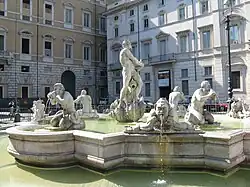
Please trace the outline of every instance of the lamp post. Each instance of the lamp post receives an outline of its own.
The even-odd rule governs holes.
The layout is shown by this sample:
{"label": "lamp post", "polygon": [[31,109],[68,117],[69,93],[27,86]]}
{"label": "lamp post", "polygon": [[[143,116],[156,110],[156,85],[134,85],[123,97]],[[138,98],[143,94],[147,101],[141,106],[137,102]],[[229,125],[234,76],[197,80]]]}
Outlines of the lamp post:
{"label": "lamp post", "polygon": [[231,61],[231,55],[230,50],[231,46],[230,43],[231,45],[230,38],[230,17],[228,14],[226,17],[226,22],[225,20],[226,24],[227,36],[228,47],[227,45],[228,53],[228,74],[229,72],[228,77],[228,101],[227,99],[228,107],[228,113],[231,109],[231,105],[233,96],[232,79]]}

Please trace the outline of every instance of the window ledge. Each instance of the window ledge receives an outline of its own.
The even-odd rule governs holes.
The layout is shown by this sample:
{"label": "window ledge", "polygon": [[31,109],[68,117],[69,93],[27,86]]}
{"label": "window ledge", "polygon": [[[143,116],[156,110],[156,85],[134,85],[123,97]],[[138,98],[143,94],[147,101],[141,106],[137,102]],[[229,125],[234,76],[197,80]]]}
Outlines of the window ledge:
{"label": "window ledge", "polygon": [[73,29],[73,24],[70,24],[64,23],[64,27],[66,28]]}
{"label": "window ledge", "polygon": [[242,93],[243,93],[243,89],[239,88],[240,89],[233,89],[233,92]]}
{"label": "window ledge", "polygon": [[43,61],[48,62],[53,62],[53,57],[49,57],[45,56],[43,57]]}
{"label": "window ledge", "polygon": [[203,77],[209,78],[213,78],[213,74],[209,75],[203,75]]}
{"label": "window ledge", "polygon": [[20,57],[21,60],[31,60],[31,58],[32,58],[30,54],[21,54]]}
{"label": "window ledge", "polygon": [[187,76],[189,77],[180,77],[180,79],[185,80],[189,79],[191,77]]}
{"label": "window ledge", "polygon": [[65,58],[64,59],[64,63],[71,64],[73,64],[74,59],[73,61],[73,59]]}
{"label": "window ledge", "polygon": [[90,32],[91,32],[91,28],[89,27],[87,27],[83,26],[83,31]]}

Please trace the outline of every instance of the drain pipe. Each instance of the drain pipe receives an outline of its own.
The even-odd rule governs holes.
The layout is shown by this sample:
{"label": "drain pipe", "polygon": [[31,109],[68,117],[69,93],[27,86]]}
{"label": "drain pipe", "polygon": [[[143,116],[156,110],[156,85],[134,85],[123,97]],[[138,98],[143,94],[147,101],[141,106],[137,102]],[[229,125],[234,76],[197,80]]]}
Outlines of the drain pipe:
{"label": "drain pipe", "polygon": [[193,28],[193,32],[194,48],[194,69],[195,81],[197,81],[197,45],[198,47],[197,42],[197,20],[195,19],[196,13],[195,7],[194,0],[190,0],[192,1],[192,12]]}

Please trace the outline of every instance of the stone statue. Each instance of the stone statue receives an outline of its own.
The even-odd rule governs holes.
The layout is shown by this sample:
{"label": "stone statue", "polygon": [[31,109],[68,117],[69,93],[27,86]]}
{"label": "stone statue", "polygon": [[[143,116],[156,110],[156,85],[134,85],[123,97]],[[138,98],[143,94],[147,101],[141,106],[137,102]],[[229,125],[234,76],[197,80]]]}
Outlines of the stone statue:
{"label": "stone statue", "polygon": [[188,109],[188,111],[185,116],[185,121],[195,125],[200,125],[205,124],[205,121],[209,123],[207,124],[212,124],[214,123],[214,119],[211,113],[207,111],[204,111],[204,107],[205,103],[208,99],[214,99],[216,98],[216,94],[214,90],[212,89],[208,81],[203,81],[201,84],[201,88],[197,89],[194,93],[191,100],[191,104]]}
{"label": "stone statue", "polygon": [[133,55],[131,51],[132,47],[130,41],[126,40],[122,43],[123,48],[120,52],[120,61],[122,68],[123,86],[120,93],[120,99],[115,101],[116,103],[117,104],[111,106],[116,108],[111,112],[111,116],[117,120],[118,121],[122,122],[126,122],[137,121],[143,116],[145,108],[145,104],[142,98],[140,100],[139,96],[143,83],[141,78],[139,72],[144,66],[142,62],[137,60]]}
{"label": "stone statue", "polygon": [[161,131],[163,132],[168,131],[172,131],[191,130],[195,130],[194,126],[190,124],[186,123],[179,123],[174,121],[174,116],[172,112],[173,110],[168,102],[165,98],[160,98],[156,103],[154,108],[150,113],[147,119],[146,124],[137,124],[134,128],[130,127],[129,126],[125,132],[152,131]]}
{"label": "stone statue", "polygon": [[42,100],[36,100],[38,101],[33,101],[33,105],[31,109],[33,112],[33,116],[32,120],[37,122],[38,121],[42,120],[44,117],[45,112],[44,108],[45,110],[45,105],[44,105]]}
{"label": "stone statue", "polygon": [[249,107],[241,98],[237,98],[239,99],[233,99],[233,102],[231,104],[231,109],[228,114],[231,117],[236,118],[240,118],[249,117],[250,113],[250,111],[248,111]]}
{"label": "stone statue", "polygon": [[65,90],[64,86],[60,83],[56,83],[54,86],[54,91],[50,92],[47,96],[50,101],[52,105],[59,104],[63,110],[59,110],[55,115],[50,116],[51,118],[50,123],[53,127],[57,127],[61,130],[75,130],[82,129],[86,126],[85,125],[84,121],[80,119],[76,112],[73,98],[69,92],[65,91]]}
{"label": "stone statue", "polygon": [[178,86],[174,86],[176,87],[172,90],[174,91],[170,93],[169,96],[169,102],[170,106],[172,109],[172,110],[174,121],[178,122],[179,120],[177,110],[178,112],[178,103],[181,101],[185,100],[184,94],[180,91],[180,87]]}
{"label": "stone statue", "polygon": [[83,118],[97,118],[99,117],[97,113],[97,111],[92,109],[92,99],[90,95],[87,95],[87,94],[86,90],[83,90],[82,89],[80,97],[79,95],[75,101],[74,99],[74,103],[76,104],[80,103],[82,105],[82,109],[77,110],[78,117],[79,116]]}

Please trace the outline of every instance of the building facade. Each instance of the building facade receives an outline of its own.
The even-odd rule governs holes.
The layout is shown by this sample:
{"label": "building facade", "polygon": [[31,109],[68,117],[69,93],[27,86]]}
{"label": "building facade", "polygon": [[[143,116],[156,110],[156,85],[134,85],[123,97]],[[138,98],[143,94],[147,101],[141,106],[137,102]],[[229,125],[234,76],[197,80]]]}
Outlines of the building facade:
{"label": "building facade", "polygon": [[57,82],[62,82],[67,90],[75,97],[79,94],[82,89],[87,89],[88,93],[95,99],[92,100],[96,103],[100,97],[105,97],[107,93],[106,46],[106,18],[101,15],[106,9],[105,1],[101,0],[69,0],[65,1],[57,0],[43,0],[39,1],[31,0],[0,0],[0,98],[45,98],[48,92],[53,89],[53,85]]}
{"label": "building facade", "polygon": [[109,4],[106,12],[108,29],[107,30],[108,68],[108,84],[109,94],[114,97],[118,97],[122,84],[121,73],[121,68],[119,64],[119,51],[121,48],[121,42],[125,39],[129,39],[132,43],[132,51],[134,55],[143,60],[145,67],[140,73],[144,82],[142,93],[146,100],[155,101],[160,97],[168,97],[168,95],[175,86],[180,86],[186,97],[190,97],[197,88],[199,88],[201,81],[206,80],[210,82],[213,89],[216,91],[221,102],[227,100],[228,80],[228,67],[227,34],[225,20],[227,15],[230,15],[230,37],[232,69],[232,82],[234,97],[240,97],[250,101],[250,77],[248,72],[250,55],[249,50],[250,25],[248,21],[250,18],[250,14],[246,12],[250,6],[250,0],[228,0],[224,1],[220,0],[157,0],[132,1],[125,0]]}

